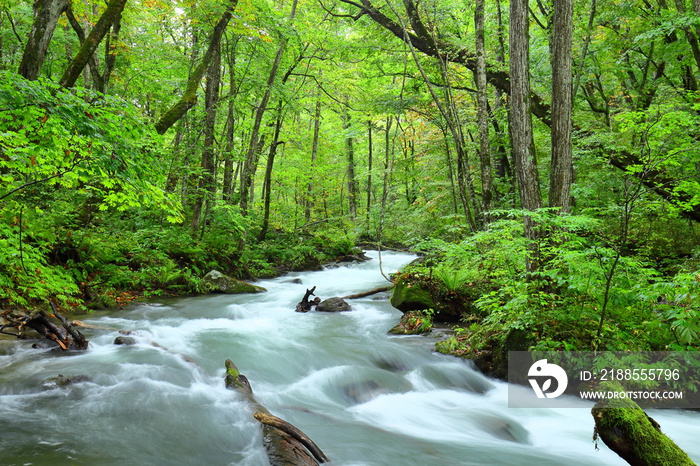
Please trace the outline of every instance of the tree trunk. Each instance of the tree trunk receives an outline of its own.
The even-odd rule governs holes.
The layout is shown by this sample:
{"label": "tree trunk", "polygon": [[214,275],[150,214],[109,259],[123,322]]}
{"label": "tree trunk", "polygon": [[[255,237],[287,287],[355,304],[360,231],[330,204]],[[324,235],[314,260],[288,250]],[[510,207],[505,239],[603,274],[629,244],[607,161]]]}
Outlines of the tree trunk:
{"label": "tree trunk", "polygon": [[[98,90],[104,89],[104,84],[102,76],[99,73],[99,69],[97,61],[94,54],[90,58],[87,68],[93,80],[93,87]],[[86,38],[84,29],[73,13],[72,6],[69,5],[66,11],[66,15],[72,28],[78,37],[79,41],[81,45],[85,42]]]}
{"label": "tree trunk", "polygon": [[311,211],[313,204],[313,171],[316,165],[316,161],[318,153],[318,149],[321,117],[321,89],[319,89],[317,100],[315,105],[314,124],[314,128],[312,144],[311,159],[311,166],[312,174],[310,175],[307,187],[307,196],[305,204],[305,220],[307,224],[310,222],[311,216]]}
{"label": "tree trunk", "polygon": [[549,206],[560,208],[562,212],[568,213],[570,209],[570,196],[573,172],[572,151],[572,42],[573,18],[573,0],[555,0],[554,5],[554,11],[552,41],[552,116],[551,139],[551,159],[549,201]]}
{"label": "tree trunk", "polygon": [[481,173],[483,210],[484,216],[484,223],[487,223],[493,197],[493,188],[489,134],[487,85],[485,51],[484,10],[484,0],[477,0],[474,13],[476,44],[476,64],[475,79],[477,87],[477,114],[479,138],[479,154]]}
{"label": "tree trunk", "polygon": [[[529,27],[528,0],[511,0],[510,7],[510,75],[511,79],[510,90],[510,133],[513,158],[515,162],[521,203],[524,210],[535,210],[542,207],[537,166],[534,159],[533,139],[530,102],[529,47]],[[535,244],[537,237],[536,226],[529,215],[524,217],[525,236],[532,241],[531,245],[530,256],[526,264],[529,272],[535,271],[538,267],[538,260],[539,254]]]}
{"label": "tree trunk", "polygon": [[24,53],[18,71],[24,78],[31,80],[37,79],[42,66],[43,62],[60,15],[67,9],[69,3],[68,0],[37,0],[34,5],[34,20],[24,49]]}
{"label": "tree trunk", "polygon": [[113,23],[119,19],[127,1],[128,0],[110,0],[107,7],[94,27],[90,32],[82,44],[80,49],[59,80],[60,86],[68,88],[73,87],[80,76],[83,70],[93,56],[95,51],[104,37],[110,29]]}
{"label": "tree trunk", "polygon": [[232,201],[232,197],[234,190],[233,182],[235,178],[233,173],[234,169],[234,164],[233,155],[235,136],[235,126],[236,122],[235,115],[235,96],[237,92],[235,82],[235,51],[232,50],[229,65],[229,99],[225,133],[226,145],[224,160],[224,165],[222,194],[224,202],[228,203]]}
{"label": "tree trunk", "polygon": [[368,136],[368,168],[367,181],[366,212],[366,225],[367,233],[369,236],[370,228],[371,201],[372,193],[372,179],[373,157],[373,143],[372,138],[373,128],[373,124],[371,120],[367,120]]}
{"label": "tree trunk", "polygon": [[351,120],[347,108],[348,102],[346,98],[342,111],[343,130],[346,134],[345,141],[347,160],[347,178],[349,214],[353,220],[356,218],[357,208],[357,186],[355,177],[354,146],[354,138],[350,135],[351,125]]}
{"label": "tree trunk", "polygon": [[[201,158],[201,172],[198,177],[197,188],[193,201],[192,231],[195,235],[200,229],[203,208],[214,198],[216,186],[215,181],[215,126],[217,109],[218,105],[221,73],[220,47],[218,43],[213,52],[211,63],[208,69],[205,93],[205,110],[206,114],[203,126],[204,142]],[[204,234],[204,227],[200,233]],[[206,217],[204,222],[206,226]]]}
{"label": "tree trunk", "polygon": [[190,76],[185,91],[179,101],[164,114],[160,118],[155,127],[158,134],[163,134],[185,114],[190,109],[196,105],[197,101],[197,91],[200,83],[209,66],[214,55],[214,51],[219,45],[224,32],[229,22],[236,7],[238,0],[231,0],[231,4],[219,21],[215,27],[210,39],[208,48],[202,60]]}
{"label": "tree trunk", "polygon": [[[631,465],[642,466],[672,465],[677,466],[692,466],[696,464],[675,443],[662,432],[658,423],[651,418],[633,401],[629,399],[618,398],[598,402],[591,410],[595,423],[594,439],[600,438],[612,450]],[[623,391],[622,386],[616,383],[608,383],[605,389],[612,391]]]}
{"label": "tree trunk", "polygon": [[271,183],[272,173],[278,145],[282,143],[278,141],[283,121],[283,104],[281,99],[278,104],[277,114],[273,138],[269,151],[264,180],[263,189],[264,209],[263,220],[261,230],[258,236],[258,241],[263,241],[265,238],[269,227],[269,223],[271,196]]}
{"label": "tree trunk", "polygon": [[279,47],[268,77],[266,88],[262,98],[256,110],[255,118],[251,132],[249,145],[244,162],[241,178],[241,194],[240,203],[241,213],[245,216],[247,215],[250,201],[250,191],[253,181],[253,175],[258,158],[260,139],[259,135],[263,117],[272,92],[272,87],[279,68],[286,45],[286,40],[283,40]]}

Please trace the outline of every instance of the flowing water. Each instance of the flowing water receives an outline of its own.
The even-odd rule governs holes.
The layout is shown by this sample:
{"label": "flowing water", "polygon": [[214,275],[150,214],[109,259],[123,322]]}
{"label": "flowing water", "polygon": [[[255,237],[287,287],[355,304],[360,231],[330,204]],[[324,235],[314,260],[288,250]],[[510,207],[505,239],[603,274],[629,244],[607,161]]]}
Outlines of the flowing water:
{"label": "flowing water", "polygon": [[[466,361],[432,352],[434,337],[387,336],[387,330],[397,323],[401,313],[391,307],[385,294],[351,301],[353,311],[341,314],[295,313],[294,306],[312,285],[322,298],[347,295],[384,285],[376,253],[372,261],[315,272],[297,273],[258,283],[269,292],[252,295],[217,295],[140,304],[123,311],[97,312],[82,319],[87,323],[114,329],[85,331],[91,340],[88,352],[67,354],[31,348],[31,343],[0,339],[0,465],[20,465],[263,465],[268,464],[257,423],[243,398],[224,387],[224,361],[231,358],[250,381],[257,399],[276,415],[302,429],[336,465],[557,465],[626,464],[602,444],[597,452],[592,441],[593,424],[589,404],[582,403],[582,409],[508,409],[507,384],[480,376]],[[665,431],[698,462],[700,455],[698,442],[700,414],[674,411],[652,413]],[[42,382],[59,374],[67,376],[86,375],[90,379],[61,389]],[[384,272],[395,271],[414,257],[406,254],[384,253]],[[112,345],[119,329],[134,331],[137,342],[133,347]]]}

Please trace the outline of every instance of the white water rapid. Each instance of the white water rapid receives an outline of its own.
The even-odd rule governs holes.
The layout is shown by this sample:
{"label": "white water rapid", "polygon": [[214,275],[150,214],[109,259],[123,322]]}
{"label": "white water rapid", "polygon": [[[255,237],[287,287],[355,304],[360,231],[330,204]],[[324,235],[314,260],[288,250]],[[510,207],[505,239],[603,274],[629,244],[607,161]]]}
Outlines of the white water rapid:
{"label": "white water rapid", "polygon": [[[82,319],[87,323],[115,329],[85,331],[91,341],[89,351],[70,354],[31,348],[31,342],[0,339],[0,465],[225,465],[261,466],[267,464],[258,425],[248,405],[237,393],[224,388],[224,361],[231,358],[250,381],[257,399],[273,413],[304,431],[337,466],[528,465],[622,465],[626,464],[601,443],[595,451],[590,403],[579,409],[515,409],[507,407],[507,384],[480,376],[465,360],[433,353],[434,338],[388,336],[386,331],[398,322],[401,313],[391,307],[385,294],[350,301],[353,311],[339,314],[293,312],[305,289],[315,286],[319,297],[343,296],[385,285],[375,252],[372,261],[315,272],[297,273],[257,283],[269,292],[255,295],[215,295],[134,305],[126,310],[94,313]],[[651,414],[665,431],[695,459],[700,462],[700,414],[680,411],[658,411]],[[89,376],[89,380],[63,388],[42,387],[42,381],[60,374]],[[384,253],[384,272],[394,272],[414,258],[408,254]],[[131,346],[113,345],[118,329],[133,330],[137,343]]]}

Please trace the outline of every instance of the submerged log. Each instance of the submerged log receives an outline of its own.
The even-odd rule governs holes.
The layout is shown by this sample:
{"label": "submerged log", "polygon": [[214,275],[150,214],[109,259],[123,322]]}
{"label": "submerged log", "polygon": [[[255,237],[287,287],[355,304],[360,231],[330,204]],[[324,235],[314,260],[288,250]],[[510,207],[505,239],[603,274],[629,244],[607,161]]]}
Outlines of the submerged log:
{"label": "submerged log", "polygon": [[[633,400],[620,398],[600,401],[591,410],[595,423],[594,439],[600,438],[612,450],[631,465],[636,466],[652,466],[664,464],[679,466],[690,466],[695,464],[681,448],[662,432],[658,423],[647,415]],[[612,385],[608,388],[612,391],[622,390],[620,386]]]}
{"label": "submerged log", "polygon": [[255,418],[261,423],[263,432],[263,442],[268,454],[268,458],[272,466],[317,466],[321,463],[329,461],[325,455],[303,432],[287,422],[274,416],[261,404],[254,397],[251,385],[246,377],[240,373],[232,361],[228,359],[225,363],[226,369],[226,375],[225,380],[226,388],[239,391],[250,403],[255,412]]}

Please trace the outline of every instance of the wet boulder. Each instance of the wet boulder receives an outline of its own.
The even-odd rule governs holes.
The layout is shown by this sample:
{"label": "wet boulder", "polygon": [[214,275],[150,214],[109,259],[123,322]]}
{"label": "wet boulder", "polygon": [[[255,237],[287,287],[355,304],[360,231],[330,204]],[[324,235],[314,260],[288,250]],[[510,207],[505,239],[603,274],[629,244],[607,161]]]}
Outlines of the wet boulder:
{"label": "wet boulder", "polygon": [[203,281],[208,290],[213,293],[235,294],[248,293],[256,293],[268,291],[265,288],[254,285],[235,279],[215,270],[212,270],[204,276]]}
{"label": "wet boulder", "polygon": [[127,336],[117,336],[114,341],[113,344],[118,345],[122,345],[127,346],[134,345],[136,342],[135,338]]}
{"label": "wet boulder", "polygon": [[351,310],[351,306],[343,299],[339,297],[333,297],[322,301],[316,306],[316,310],[322,312],[345,312]]}
{"label": "wet boulder", "polygon": [[91,381],[90,377],[85,375],[65,376],[62,374],[47,379],[42,382],[41,387],[44,390],[51,390],[57,388],[64,388],[77,383]]}

